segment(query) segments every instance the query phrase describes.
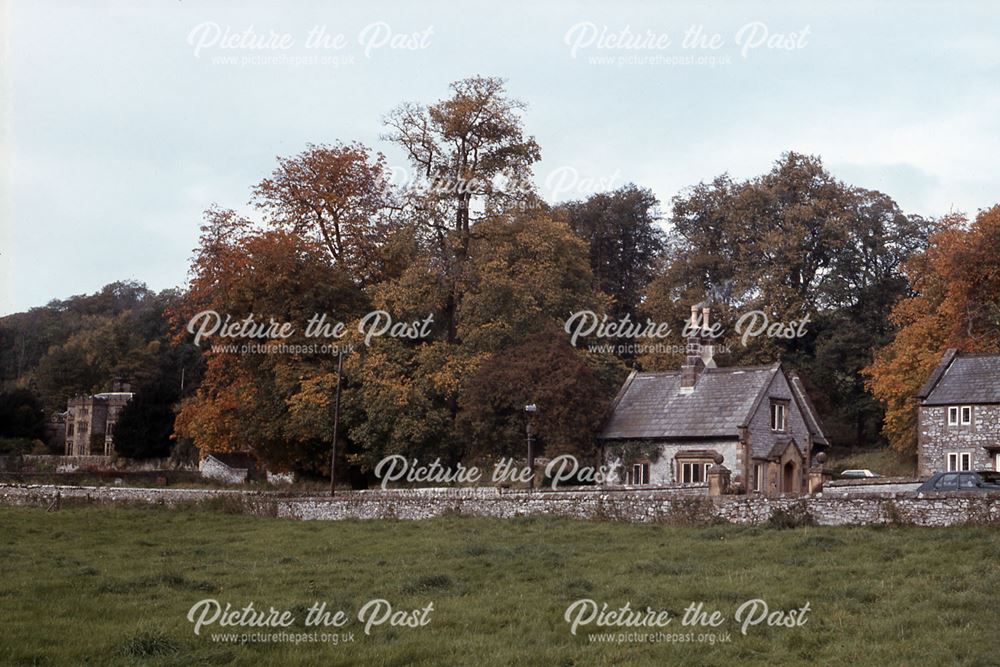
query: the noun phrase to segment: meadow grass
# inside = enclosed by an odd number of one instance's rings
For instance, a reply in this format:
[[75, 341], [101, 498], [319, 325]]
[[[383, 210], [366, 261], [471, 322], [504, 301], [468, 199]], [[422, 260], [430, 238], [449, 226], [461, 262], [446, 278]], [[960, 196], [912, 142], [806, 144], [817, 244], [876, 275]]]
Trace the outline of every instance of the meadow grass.
[[834, 479], [838, 479], [841, 472], [848, 469], [868, 469], [884, 477], [916, 477], [916, 456], [903, 455], [887, 448], [866, 450], [838, 450], [830, 452], [830, 458], [825, 467], [834, 474]]
[[[0, 618], [3, 622], [0, 664], [247, 665], [600, 665], [623, 664], [675, 665], [996, 665], [1000, 660], [993, 642], [1000, 617], [995, 584], [1000, 574], [1000, 530], [986, 527], [922, 528], [775, 528], [730, 526], [675, 527], [539, 518], [500, 520], [460, 517], [414, 522], [299, 522], [202, 510], [69, 508], [51, 513], [37, 508], [1, 507], [0, 512]], [[241, 605], [290, 609], [301, 619], [316, 600], [353, 614], [371, 598], [386, 598], [398, 609], [415, 609], [434, 602], [430, 624], [419, 628], [375, 627], [369, 637], [353, 622], [354, 641], [340, 644], [220, 644], [194, 634], [185, 614], [204, 597]], [[584, 628], [574, 637], [563, 618], [567, 605], [580, 598], [679, 612], [697, 600], [724, 613], [732, 640], [724, 643], [591, 643]], [[775, 610], [811, 606], [806, 625], [796, 628], [753, 627], [743, 636], [731, 618], [739, 603], [761, 597]], [[690, 632], [674, 626], [667, 633]]]

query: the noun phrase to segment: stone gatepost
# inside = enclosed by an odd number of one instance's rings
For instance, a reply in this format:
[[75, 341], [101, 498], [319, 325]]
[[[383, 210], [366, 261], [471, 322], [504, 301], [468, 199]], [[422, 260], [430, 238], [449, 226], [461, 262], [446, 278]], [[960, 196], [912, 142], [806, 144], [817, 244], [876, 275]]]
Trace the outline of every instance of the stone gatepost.
[[721, 454], [716, 454], [714, 458], [714, 464], [708, 468], [707, 476], [709, 496], [720, 496], [728, 492], [730, 484], [731, 472], [727, 468], [722, 465], [724, 458]]
[[807, 474], [807, 484], [808, 494], [813, 495], [821, 492], [825, 483], [833, 477], [824, 470], [824, 464], [827, 459], [827, 454], [820, 452], [814, 458], [814, 462]]

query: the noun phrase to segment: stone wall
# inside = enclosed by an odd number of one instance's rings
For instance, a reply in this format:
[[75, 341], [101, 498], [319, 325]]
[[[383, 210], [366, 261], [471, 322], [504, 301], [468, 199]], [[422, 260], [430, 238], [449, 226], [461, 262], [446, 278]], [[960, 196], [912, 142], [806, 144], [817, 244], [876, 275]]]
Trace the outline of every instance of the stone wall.
[[759, 496], [726, 496], [711, 498], [701, 495], [686, 495], [676, 490], [626, 491], [599, 490], [559, 491], [506, 490], [490, 488], [351, 491], [338, 493], [336, 497], [297, 497], [273, 493], [227, 490], [159, 489], [9, 485], [0, 487], [0, 504], [49, 506], [70, 500], [99, 504], [151, 504], [171, 506], [210, 501], [223, 501], [227, 508], [303, 520], [394, 519], [406, 520], [459, 515], [505, 518], [524, 516], [555, 516], [579, 519], [691, 525], [722, 522], [755, 525], [774, 521], [831, 525], [904, 524], [939, 526], [966, 524], [1000, 524], [1000, 494], [977, 494], [948, 496], [943, 494], [896, 494], [768, 498]]
[[877, 478], [869, 478], [831, 481], [823, 484], [823, 495], [828, 496], [840, 496], [847, 495], [896, 493], [915, 492], [922, 483], [920, 480], [910, 478], [890, 477], [881, 477]]
[[983, 446], [1000, 446], [1000, 405], [974, 405], [972, 412], [972, 423], [967, 425], [947, 425], [947, 406], [923, 406], [919, 407], [918, 442], [918, 475], [925, 477], [934, 473], [947, 470], [947, 453], [970, 453], [972, 470], [995, 470], [995, 458]]
[[178, 489], [154, 488], [37, 485], [0, 485], [0, 504], [15, 505], [37, 505], [48, 506], [58, 499], [62, 501], [78, 501], [103, 505], [126, 505], [133, 504], [174, 506], [187, 503], [195, 503], [215, 498], [250, 496], [263, 494], [249, 494], [240, 490]]
[[62, 473], [84, 471], [105, 471], [110, 470], [135, 472], [169, 470], [194, 470], [193, 464], [181, 464], [169, 458], [135, 459], [120, 457], [102, 456], [26, 455], [20, 456], [0, 456], [0, 471], [15, 472], [35, 472], [39, 473], [52, 472]]

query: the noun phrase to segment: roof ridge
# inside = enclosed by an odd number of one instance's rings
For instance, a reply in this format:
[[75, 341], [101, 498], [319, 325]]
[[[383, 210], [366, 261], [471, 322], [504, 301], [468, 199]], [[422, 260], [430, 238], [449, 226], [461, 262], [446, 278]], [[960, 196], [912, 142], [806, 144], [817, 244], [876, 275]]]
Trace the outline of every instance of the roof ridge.
[[764, 368], [771, 371], [771, 375], [763, 385], [759, 388], [754, 400], [749, 410], [742, 420], [739, 426], [743, 428], [748, 426], [750, 421], [760, 405], [767, 390], [773, 382], [776, 375], [780, 371], [784, 374], [780, 361], [778, 361]]
[[760, 370], [774, 370], [779, 362], [775, 362], [771, 364], [766, 364], [746, 366], [728, 366], [703, 369], [706, 372], [723, 372], [746, 371], [751, 370], [755, 371]]

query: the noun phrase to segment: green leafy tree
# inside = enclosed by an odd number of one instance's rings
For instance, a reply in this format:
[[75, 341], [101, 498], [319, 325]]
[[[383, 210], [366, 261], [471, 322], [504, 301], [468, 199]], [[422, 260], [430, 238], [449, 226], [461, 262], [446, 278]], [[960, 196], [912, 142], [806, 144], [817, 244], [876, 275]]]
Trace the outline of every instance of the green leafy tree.
[[174, 421], [174, 404], [179, 398], [179, 388], [162, 382], [157, 382], [150, 386], [139, 389], [122, 410], [117, 419], [113, 432], [113, 439], [115, 450], [119, 455], [130, 458], [156, 458], [168, 456], [171, 450]]
[[526, 449], [526, 405], [535, 404], [538, 410], [531, 419], [541, 448], [547, 455], [572, 454], [589, 460], [595, 452], [596, 435], [604, 419], [612, 395], [598, 373], [588, 365], [585, 354], [574, 348], [558, 330], [545, 330], [527, 337], [520, 343], [494, 354], [471, 375], [463, 388], [459, 426], [469, 449], [467, 455], [471, 460], [494, 460], [500, 457], [524, 457]]
[[39, 439], [43, 437], [45, 420], [45, 415], [41, 402], [35, 393], [27, 389], [22, 388], [0, 393], [0, 437], [13, 438]]
[[614, 191], [594, 194], [585, 200], [563, 204], [559, 208], [566, 216], [571, 229], [588, 243], [590, 266], [601, 290], [614, 298], [609, 313], [617, 318], [637, 312], [643, 291], [655, 274], [656, 263], [665, 249], [664, 234], [657, 224], [660, 218], [659, 201], [649, 189], [629, 184]]
[[[893, 305], [909, 291], [900, 267], [908, 258], [924, 249], [935, 222], [903, 214], [892, 199], [881, 193], [844, 184], [826, 171], [819, 158], [790, 152], [783, 155], [768, 174], [736, 183], [727, 174], [692, 188], [674, 199], [666, 258], [661, 275], [649, 284], [642, 310], [658, 320], [675, 322], [678, 331], [690, 305], [709, 297], [716, 305], [716, 316], [727, 327], [730, 356], [717, 359], [720, 364], [763, 363], [779, 358], [799, 369], [810, 387], [833, 443], [848, 447], [880, 442], [881, 407], [867, 391], [859, 372], [871, 361], [873, 350], [891, 340], [894, 329], [887, 316]], [[761, 310], [772, 321], [790, 322], [810, 318], [804, 337], [789, 339], [758, 337], [744, 348], [733, 329], [738, 316], [752, 310]], [[679, 361], [676, 357], [645, 356], [641, 363], [650, 368], [674, 367]]]

